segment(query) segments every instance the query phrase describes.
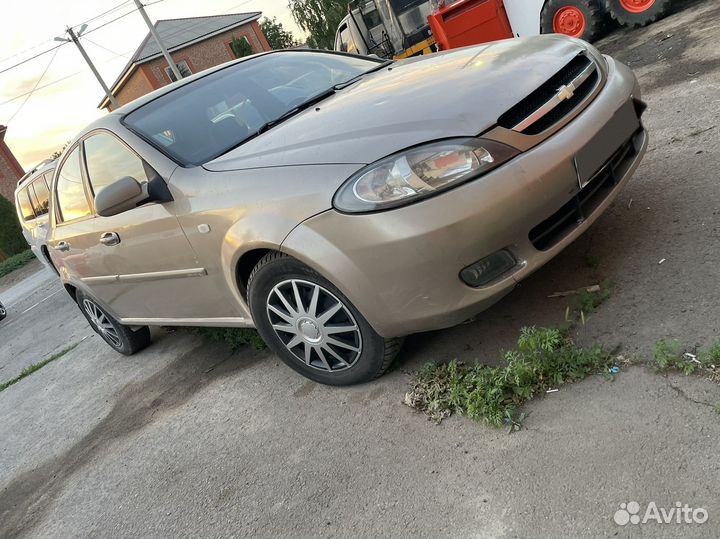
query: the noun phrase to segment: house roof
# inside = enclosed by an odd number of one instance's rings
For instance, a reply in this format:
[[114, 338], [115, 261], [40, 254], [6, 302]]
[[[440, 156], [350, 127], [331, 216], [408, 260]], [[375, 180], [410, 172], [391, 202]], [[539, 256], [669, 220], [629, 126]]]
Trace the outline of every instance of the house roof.
[[[259, 19], [263, 13], [260, 12], [243, 13], [172, 19], [158, 20], [154, 25], [155, 29], [168, 52], [173, 52], [218, 34]], [[115, 96], [122, 87], [137, 66], [161, 56], [162, 52], [149, 32], [111, 87], [111, 91]], [[108, 101], [106, 96], [100, 104], [99, 108], [106, 106]]]

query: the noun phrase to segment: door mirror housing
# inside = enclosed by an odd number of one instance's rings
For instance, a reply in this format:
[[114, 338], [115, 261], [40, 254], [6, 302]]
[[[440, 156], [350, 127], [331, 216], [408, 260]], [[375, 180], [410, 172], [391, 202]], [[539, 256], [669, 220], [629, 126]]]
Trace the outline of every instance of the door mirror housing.
[[173, 198], [167, 185], [163, 179], [153, 171], [152, 179], [146, 183], [140, 184], [135, 178], [128, 176], [119, 179], [101, 190], [95, 197], [95, 203], [97, 214], [103, 217], [110, 217], [129, 210], [147, 202], [157, 202], [161, 203], [173, 201]]
[[143, 186], [134, 177], [126, 176], [103, 188], [95, 197], [95, 204], [98, 215], [105, 217], [110, 217], [134, 208], [140, 203], [148, 199], [147, 184]]

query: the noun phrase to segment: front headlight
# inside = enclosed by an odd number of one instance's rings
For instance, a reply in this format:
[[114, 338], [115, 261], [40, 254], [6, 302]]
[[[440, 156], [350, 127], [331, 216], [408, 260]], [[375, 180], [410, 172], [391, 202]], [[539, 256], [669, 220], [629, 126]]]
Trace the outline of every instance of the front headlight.
[[456, 186], [490, 171], [520, 153], [516, 149], [495, 141], [479, 139], [454, 139], [436, 142], [413, 148], [385, 158], [361, 170], [347, 181], [336, 193], [333, 202], [334, 207], [340, 211], [353, 213], [377, 211], [412, 203]]

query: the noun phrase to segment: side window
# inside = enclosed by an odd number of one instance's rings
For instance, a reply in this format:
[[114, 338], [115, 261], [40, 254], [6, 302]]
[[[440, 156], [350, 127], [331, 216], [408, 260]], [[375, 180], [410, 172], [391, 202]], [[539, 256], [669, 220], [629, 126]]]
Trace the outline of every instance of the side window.
[[344, 24], [339, 31], [336, 43], [336, 50], [344, 52], [348, 52], [351, 38], [350, 37], [350, 32], [348, 26]]
[[17, 192], [17, 202], [20, 209], [20, 213], [25, 221], [31, 220], [35, 218], [35, 216], [27, 187]]
[[58, 205], [63, 221], [69, 221], [81, 218], [90, 215], [90, 210], [84, 189], [81, 173], [79, 145], [69, 154], [58, 174], [57, 191], [56, 189]]
[[44, 176], [41, 176], [32, 182], [32, 188], [34, 189], [35, 197], [34, 205], [35, 213], [38, 216], [44, 215], [48, 213], [49, 205], [49, 191]]
[[96, 195], [106, 186], [126, 176], [132, 177], [142, 184], [148, 180], [142, 160], [111, 134], [98, 134], [87, 138], [84, 142], [86, 162], [89, 180], [94, 194]]

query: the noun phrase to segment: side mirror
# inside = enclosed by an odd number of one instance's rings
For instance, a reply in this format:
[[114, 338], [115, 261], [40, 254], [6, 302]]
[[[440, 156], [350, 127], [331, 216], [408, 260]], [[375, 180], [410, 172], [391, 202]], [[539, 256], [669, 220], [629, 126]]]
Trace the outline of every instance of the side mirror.
[[95, 197], [95, 204], [98, 215], [105, 217], [113, 216], [134, 208], [140, 203], [148, 199], [147, 185], [143, 186], [134, 178], [126, 176], [103, 188]]

